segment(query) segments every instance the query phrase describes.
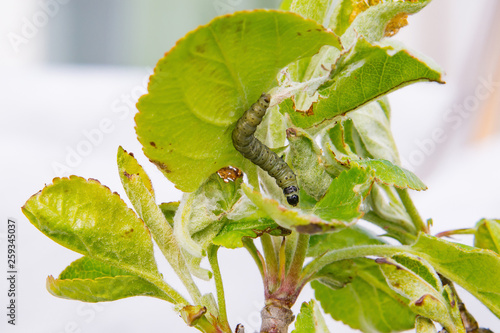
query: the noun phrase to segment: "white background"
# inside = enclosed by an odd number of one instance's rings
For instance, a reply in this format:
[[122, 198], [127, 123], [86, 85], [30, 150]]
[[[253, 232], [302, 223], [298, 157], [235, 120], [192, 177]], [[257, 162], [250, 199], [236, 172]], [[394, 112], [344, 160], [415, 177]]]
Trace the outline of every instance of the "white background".
[[[51, 27], [64, 18], [65, 5], [16, 51], [7, 37], [10, 32], [20, 33], [24, 19], [31, 20], [41, 9], [40, 2], [4, 0], [0, 5], [0, 99], [1, 189], [0, 266], [4, 270], [6, 259], [5, 225], [8, 217], [17, 221], [19, 271], [18, 278], [18, 315], [16, 328], [6, 324], [6, 282], [2, 274], [0, 280], [0, 332], [124, 332], [191, 332], [166, 302], [144, 297], [137, 297], [109, 303], [89, 304], [55, 298], [45, 290], [45, 280], [48, 275], [56, 276], [71, 262], [80, 256], [56, 244], [30, 225], [20, 209], [26, 200], [57, 176], [53, 165], [67, 164], [71, 151], [83, 150], [87, 153], [79, 160], [71, 160], [70, 172], [87, 178], [96, 178], [125, 198], [116, 169], [116, 152], [119, 145], [134, 153], [153, 180], [158, 202], [179, 200], [180, 194], [143, 155], [134, 131], [135, 99], [145, 91], [144, 86], [154, 64], [147, 58], [158, 59], [163, 55], [152, 52], [142, 60], [124, 59], [135, 66], [124, 66], [50, 61], [52, 54], [47, 48]], [[498, 128], [499, 85], [498, 44], [500, 33], [497, 1], [435, 0], [425, 10], [409, 19], [410, 25], [396, 36], [410, 47], [435, 59], [446, 71], [446, 85], [420, 83], [391, 94], [394, 133], [405, 165], [417, 173], [429, 187], [428, 191], [414, 195], [416, 205], [425, 219], [434, 218], [433, 233], [449, 229], [471, 227], [482, 217], [500, 218], [499, 187], [500, 138]], [[245, 322], [250, 332], [259, 327], [259, 314], [263, 299], [260, 277], [249, 255], [243, 250], [220, 250], [220, 257], [231, 324]], [[466, 304], [482, 325], [498, 331], [500, 323], [483, 305], [465, 295]], [[191, 17], [186, 24], [169, 32], [176, 37], [161, 52], [167, 51], [175, 40], [197, 25], [206, 23], [208, 15], [218, 15], [215, 0], [211, 4], [211, 12], [199, 23]], [[174, 21], [190, 11], [176, 7], [165, 13], [165, 19]], [[483, 98], [481, 94], [484, 80], [497, 82]], [[101, 138], [95, 134], [103, 120], [111, 125]], [[443, 129], [447, 139], [437, 142], [432, 140], [433, 132]], [[170, 283], [171, 274], [165, 262], [158, 257], [160, 267]], [[345, 327], [328, 319], [334, 332], [350, 332]], [[312, 292], [306, 288], [294, 310], [300, 306], [300, 302], [311, 298]], [[245, 7], [244, 1], [229, 1], [225, 4], [237, 4], [234, 9]], [[200, 283], [206, 293], [212, 290], [211, 283]], [[94, 134], [94, 143], [87, 145], [89, 132]], [[204, 10], [190, 2], [192, 12]], [[471, 236], [456, 238], [471, 244]], [[172, 284], [182, 290], [179, 282]]]

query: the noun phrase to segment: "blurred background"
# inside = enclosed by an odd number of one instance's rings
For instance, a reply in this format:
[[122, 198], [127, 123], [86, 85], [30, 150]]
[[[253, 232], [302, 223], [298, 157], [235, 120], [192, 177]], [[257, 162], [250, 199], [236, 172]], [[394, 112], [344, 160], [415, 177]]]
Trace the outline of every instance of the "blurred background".
[[[0, 4], [0, 110], [1, 180], [0, 268], [6, 265], [6, 222], [9, 217], [18, 223], [18, 314], [16, 326], [7, 325], [4, 313], [0, 325], [0, 332], [191, 332], [165, 302], [140, 296], [110, 303], [88, 304], [54, 298], [44, 289], [47, 275], [57, 276], [78, 255], [54, 243], [29, 224], [20, 209], [27, 199], [55, 177], [73, 174], [97, 179], [125, 197], [116, 171], [116, 152], [119, 145], [134, 153], [153, 180], [158, 202], [178, 200], [181, 195], [142, 154], [134, 129], [135, 102], [146, 90], [148, 79], [157, 61], [187, 32], [217, 16], [243, 9], [276, 8], [280, 0], [144, 0], [3, 0]], [[500, 3], [495, 0], [435, 0], [421, 12], [408, 18], [409, 24], [394, 37], [413, 49], [435, 60], [446, 71], [445, 84], [417, 83], [390, 94], [392, 110], [392, 126], [404, 166], [414, 171], [430, 188], [424, 193], [414, 193], [415, 202], [423, 217], [434, 220], [433, 234], [450, 229], [472, 227], [480, 218], [500, 218], [500, 176], [498, 170], [500, 163]], [[220, 256], [231, 323], [244, 322], [250, 332], [259, 328], [259, 314], [263, 299], [260, 277], [248, 254], [241, 250], [221, 250]], [[499, 320], [470, 296], [464, 295], [465, 302], [482, 326], [500, 331]], [[5, 309], [7, 284], [3, 276], [0, 280], [0, 308]], [[348, 328], [329, 319], [333, 332], [351, 332]], [[295, 308], [312, 297], [307, 288]], [[169, 277], [169, 267], [160, 260], [160, 269]], [[473, 241], [469, 235], [455, 238], [469, 244]], [[211, 283], [201, 283], [208, 293]], [[172, 284], [182, 290], [179, 283]]]

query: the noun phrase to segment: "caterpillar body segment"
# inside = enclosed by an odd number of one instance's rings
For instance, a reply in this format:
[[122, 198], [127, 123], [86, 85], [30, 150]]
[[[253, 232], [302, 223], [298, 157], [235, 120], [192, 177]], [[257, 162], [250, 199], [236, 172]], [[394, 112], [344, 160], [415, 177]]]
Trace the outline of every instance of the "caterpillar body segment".
[[265, 171], [272, 177], [275, 178], [278, 185], [283, 191], [288, 203], [293, 206], [297, 205], [299, 201], [298, 188], [296, 176], [286, 162], [261, 142], [254, 136], [257, 127], [261, 122], [269, 106], [271, 96], [267, 94], [262, 94], [258, 101], [249, 108], [238, 121], [236, 126], [232, 133], [233, 146], [245, 157]]

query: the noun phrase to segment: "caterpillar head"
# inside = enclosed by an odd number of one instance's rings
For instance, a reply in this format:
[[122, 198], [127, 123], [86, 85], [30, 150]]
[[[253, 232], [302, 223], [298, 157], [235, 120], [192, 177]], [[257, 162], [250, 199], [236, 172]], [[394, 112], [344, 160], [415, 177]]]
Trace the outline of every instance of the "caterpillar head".
[[284, 187], [283, 192], [289, 205], [290, 204], [291, 206], [295, 206], [299, 203], [298, 188], [295, 186], [289, 186], [285, 188]]

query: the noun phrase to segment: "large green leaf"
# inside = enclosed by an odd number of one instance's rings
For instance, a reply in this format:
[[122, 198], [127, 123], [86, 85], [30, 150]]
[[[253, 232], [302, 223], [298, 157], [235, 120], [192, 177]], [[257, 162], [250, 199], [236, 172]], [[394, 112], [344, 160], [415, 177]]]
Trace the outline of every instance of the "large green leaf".
[[[126, 271], [135, 278], [139, 277], [156, 286], [164, 292], [177, 304], [188, 304], [184, 298], [163, 281], [161, 274], [157, 270], [150, 233], [142, 221], [135, 214], [120, 198], [117, 193], [112, 193], [109, 189], [93, 179], [86, 180], [75, 175], [68, 178], [55, 178], [52, 184], [47, 186], [41, 191], [31, 197], [22, 208], [24, 213], [33, 225], [54, 241], [91, 259]], [[75, 284], [74, 288], [81, 287]]]
[[[326, 266], [312, 277], [318, 281], [313, 281], [311, 285], [315, 291], [316, 298], [320, 301], [323, 309], [335, 319], [339, 320], [352, 327], [368, 332], [388, 332], [409, 329], [413, 326], [415, 316], [406, 305], [407, 301], [388, 286], [376, 263], [372, 260], [362, 259], [344, 260], [334, 262]], [[385, 243], [371, 232], [357, 226], [353, 226], [337, 232], [311, 236], [307, 255], [311, 257], [321, 257], [325, 252], [338, 249], [351, 248], [362, 245], [380, 245]]]
[[55, 178], [53, 184], [49, 185], [29, 199], [23, 207], [23, 211], [33, 225], [50, 238], [63, 246], [94, 259], [105, 262], [133, 273], [137, 271], [154, 276], [159, 276], [153, 254], [153, 248], [149, 232], [142, 221], [126, 205], [116, 193], [112, 193], [107, 187], [103, 186], [96, 180], [87, 180], [74, 176], [68, 178]]
[[293, 13], [259, 10], [220, 17], [190, 33], [158, 62], [148, 88], [149, 93], [141, 98], [137, 106], [140, 112], [136, 116], [136, 131], [145, 153], [176, 186], [184, 191], [193, 191], [209, 176], [222, 167], [229, 165], [244, 167], [243, 158], [233, 147], [231, 133], [237, 120], [249, 106], [257, 100], [261, 93], [269, 91], [276, 83], [277, 73], [288, 64], [300, 58], [313, 55], [324, 45], [332, 45], [340, 48], [338, 38], [313, 21], [305, 19]]
[[428, 262], [441, 274], [450, 280], [454, 281], [475, 296], [482, 302], [498, 317], [500, 317], [500, 282], [500, 256], [493, 251], [468, 247], [464, 245], [448, 242], [441, 239], [424, 234], [420, 234], [419, 238], [415, 244], [411, 246], [411, 249]]
[[338, 115], [355, 109], [392, 91], [418, 81], [431, 81], [442, 82], [440, 70], [433, 64], [429, 64], [419, 59], [397, 44], [386, 42], [373, 45], [361, 38], [352, 49], [338, 60], [330, 82], [317, 91], [324, 97], [314, 104], [311, 112], [295, 112], [292, 101], [283, 102], [282, 112], [288, 112], [296, 126], [306, 128], [322, 122], [326, 119], [331, 119]]
[[109, 265], [87, 257], [82, 257], [71, 264], [55, 279], [50, 275], [47, 280], [47, 288], [51, 294], [59, 297], [90, 302], [94, 302], [111, 301], [133, 296], [149, 296], [158, 298], [173, 302], [171, 298], [161, 290], [149, 282], [124, 270]]
[[291, 333], [329, 333], [328, 327], [327, 327], [318, 305], [313, 298], [309, 303], [306, 302], [302, 303], [301, 307], [300, 312], [297, 317], [295, 324], [295, 328]]

